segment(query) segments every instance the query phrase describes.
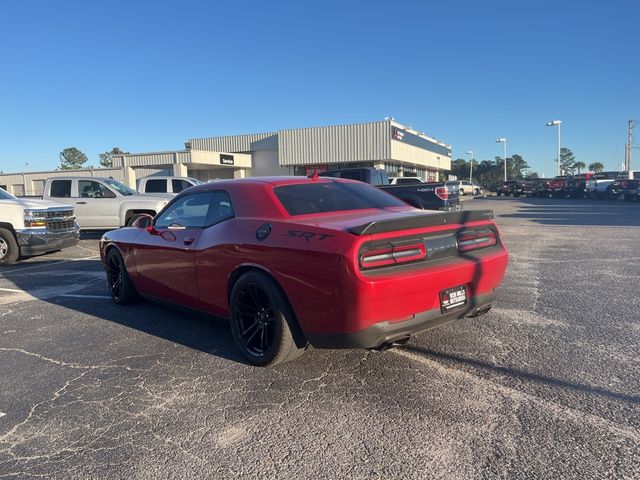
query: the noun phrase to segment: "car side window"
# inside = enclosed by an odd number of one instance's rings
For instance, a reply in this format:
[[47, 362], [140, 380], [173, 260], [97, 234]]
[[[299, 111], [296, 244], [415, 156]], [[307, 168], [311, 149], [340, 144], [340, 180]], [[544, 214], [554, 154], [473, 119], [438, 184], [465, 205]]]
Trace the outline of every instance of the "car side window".
[[225, 191], [214, 191], [210, 203], [209, 211], [207, 216], [206, 225], [210, 226], [230, 218], [233, 218], [235, 215], [229, 194]]
[[341, 172], [340, 177], [341, 178], [353, 180], [362, 181], [362, 175], [360, 171], [350, 171], [352, 172], [346, 171], [348, 172]]
[[206, 226], [211, 203], [214, 192], [203, 192], [181, 197], [172, 204], [156, 219], [155, 224], [156, 228], [201, 228]]
[[116, 196], [109, 189], [100, 183], [95, 181], [83, 180], [78, 180], [78, 188], [79, 196], [83, 198], [113, 198]]
[[192, 185], [191, 183], [185, 180], [176, 179], [172, 179], [172, 188], [174, 193], [179, 193], [186, 189], [191, 187]]
[[145, 187], [145, 193], [167, 193], [167, 183], [166, 179], [147, 179]]
[[71, 197], [71, 180], [55, 180], [51, 182], [50, 192], [50, 196], [56, 198], [66, 198]]

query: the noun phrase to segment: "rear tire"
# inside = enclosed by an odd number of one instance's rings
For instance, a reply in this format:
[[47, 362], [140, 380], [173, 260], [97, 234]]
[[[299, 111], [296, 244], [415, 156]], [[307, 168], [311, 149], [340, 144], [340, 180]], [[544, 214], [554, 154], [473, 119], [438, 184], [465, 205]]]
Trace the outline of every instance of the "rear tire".
[[288, 301], [278, 286], [269, 277], [259, 272], [253, 271], [244, 274], [237, 280], [233, 286], [230, 297], [230, 325], [233, 338], [240, 351], [249, 363], [256, 366], [270, 366], [293, 360], [304, 352], [304, 348], [298, 348], [292, 334], [292, 326], [296, 320]]
[[6, 229], [0, 228], [0, 265], [10, 265], [14, 263], [18, 260], [20, 254], [18, 245], [16, 239], [11, 231]]
[[111, 248], [107, 255], [106, 263], [107, 273], [107, 283], [109, 288], [109, 292], [114, 303], [121, 305], [126, 305], [134, 303], [139, 300], [139, 296], [129, 277], [124, 260], [119, 251], [115, 248]]

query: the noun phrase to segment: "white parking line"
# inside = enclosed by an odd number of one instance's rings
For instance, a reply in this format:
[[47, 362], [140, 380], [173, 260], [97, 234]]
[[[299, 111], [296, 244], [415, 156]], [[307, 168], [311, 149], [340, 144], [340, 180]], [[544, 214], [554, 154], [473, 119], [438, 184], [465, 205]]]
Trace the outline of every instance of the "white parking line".
[[4, 288], [0, 288], [0, 292], [1, 291], [13, 293], [24, 293], [24, 290], [16, 289]]
[[0, 418], [6, 415], [6, 413], [0, 412]]
[[93, 256], [85, 257], [82, 258], [64, 259], [57, 261], [53, 261], [50, 263], [21, 268], [17, 268], [10, 270], [0, 270], [0, 275], [16, 272], [21, 272], [26, 270], [30, 270], [36, 268], [42, 268], [54, 265], [58, 265], [64, 263], [74, 262], [95, 259], [100, 257], [98, 254]]

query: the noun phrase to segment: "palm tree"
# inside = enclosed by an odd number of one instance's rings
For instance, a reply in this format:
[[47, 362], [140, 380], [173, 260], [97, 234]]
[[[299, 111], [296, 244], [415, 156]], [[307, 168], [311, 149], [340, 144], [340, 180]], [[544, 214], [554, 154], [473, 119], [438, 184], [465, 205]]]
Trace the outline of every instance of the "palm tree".
[[583, 170], [586, 166], [585, 163], [581, 161], [578, 161], [573, 164], [573, 167], [577, 169], [577, 173], [579, 176], [582, 168]]
[[589, 165], [589, 169], [593, 171], [595, 173], [599, 173], [603, 171], [604, 167], [604, 166], [602, 163], [598, 162], [594, 162], [590, 164]]

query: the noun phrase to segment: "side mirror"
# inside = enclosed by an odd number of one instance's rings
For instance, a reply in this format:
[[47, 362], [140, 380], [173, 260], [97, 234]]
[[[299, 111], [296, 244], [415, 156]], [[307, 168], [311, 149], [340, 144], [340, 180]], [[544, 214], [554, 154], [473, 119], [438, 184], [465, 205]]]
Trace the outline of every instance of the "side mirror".
[[152, 215], [146, 214], [139, 214], [131, 221], [131, 225], [137, 228], [141, 228], [148, 229], [152, 227], [153, 219]]

